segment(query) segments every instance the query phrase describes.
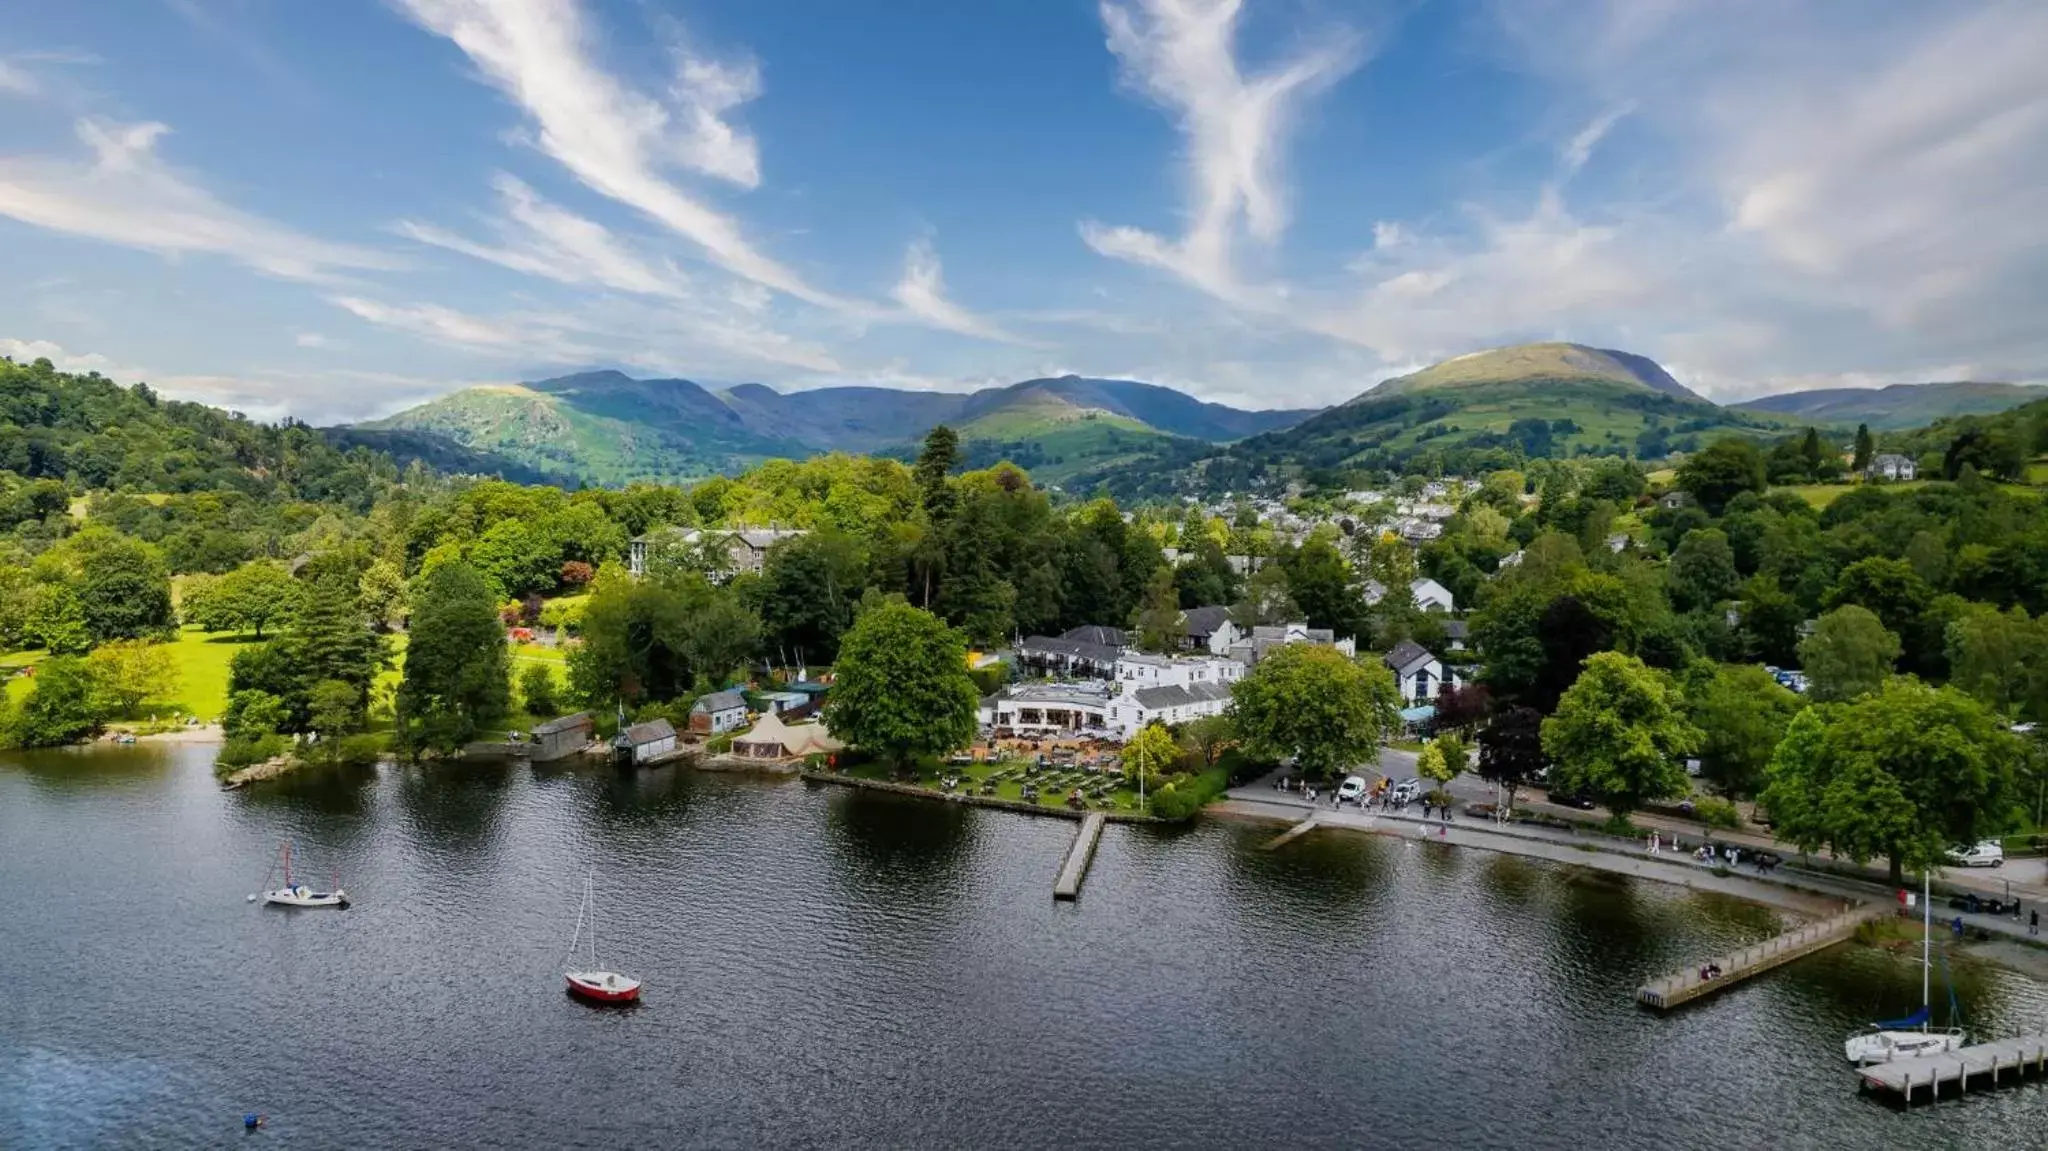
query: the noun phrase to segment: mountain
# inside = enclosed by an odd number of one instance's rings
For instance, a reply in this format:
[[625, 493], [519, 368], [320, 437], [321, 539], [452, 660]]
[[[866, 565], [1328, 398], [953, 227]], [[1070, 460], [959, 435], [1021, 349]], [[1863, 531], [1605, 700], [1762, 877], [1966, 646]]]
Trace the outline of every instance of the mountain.
[[388, 456], [401, 469], [415, 462], [443, 474], [490, 476], [521, 484], [559, 484], [573, 487], [573, 476], [534, 468], [502, 455], [469, 448], [448, 437], [424, 431], [341, 426], [320, 429], [327, 442], [344, 450], [359, 446]]
[[1725, 432], [1767, 435], [1793, 426], [1778, 416], [1724, 409], [1688, 390], [1653, 360], [1636, 354], [1567, 343], [1543, 343], [1493, 349], [1450, 359], [1408, 375], [1383, 381], [1348, 402], [1312, 416], [1293, 426], [1249, 437], [1220, 450], [1192, 454], [1180, 449], [1128, 465], [1088, 471], [1076, 476], [1077, 485], [1105, 487], [1122, 497], [1236, 490], [1308, 471], [1356, 469], [1402, 471], [1419, 465], [1470, 474], [1490, 468], [1517, 466], [1524, 459], [1608, 453], [1654, 458], [1694, 448]]
[[1353, 403], [1422, 391], [1516, 384], [1534, 385], [1556, 382], [1580, 383], [1605, 382], [1628, 388], [1646, 388], [1680, 400], [1706, 403], [1703, 398], [1685, 387], [1652, 359], [1631, 353], [1563, 342], [1545, 342], [1491, 349], [1454, 357], [1409, 375], [1385, 380]]
[[1835, 388], [1776, 394], [1732, 405], [1741, 410], [1782, 415], [1813, 423], [1850, 427], [1865, 423], [1874, 430], [1904, 430], [1923, 426], [1945, 417], [1996, 413], [2048, 397], [2048, 388], [2005, 383], [1965, 381], [1891, 385], [1877, 388]]
[[926, 431], [942, 422], [958, 429], [970, 467], [1011, 459], [1054, 483], [1081, 470], [1110, 466], [1184, 440], [1200, 448], [1293, 424], [1311, 413], [1299, 411], [1247, 411], [1197, 400], [1173, 389], [1134, 381], [1062, 376], [960, 394], [845, 385], [787, 394], [757, 383], [712, 390], [685, 379], [639, 380], [616, 371], [593, 371], [531, 383], [468, 388], [358, 428], [369, 432], [443, 436], [450, 444], [551, 474], [602, 483], [649, 479], [685, 479], [742, 469], [769, 457], [799, 457], [830, 450], [913, 456]]
[[600, 483], [680, 479], [741, 470], [770, 457], [809, 454], [801, 442], [755, 433], [725, 401], [687, 379], [639, 380], [607, 370], [561, 377], [524, 385], [494, 385], [466, 388], [359, 428], [430, 433], [470, 449], [504, 457], [540, 471]]

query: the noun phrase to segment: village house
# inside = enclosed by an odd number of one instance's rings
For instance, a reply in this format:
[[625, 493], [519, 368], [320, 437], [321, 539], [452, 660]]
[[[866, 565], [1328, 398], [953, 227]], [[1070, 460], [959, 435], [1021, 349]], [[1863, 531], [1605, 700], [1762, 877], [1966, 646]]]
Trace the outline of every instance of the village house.
[[1691, 506], [1696, 502], [1690, 493], [1681, 489], [1674, 489], [1667, 492], [1657, 499], [1657, 504], [1665, 510], [1678, 510]]
[[630, 573], [635, 577], [644, 576], [652, 552], [664, 546], [696, 547], [708, 543], [724, 543], [727, 560], [718, 573], [728, 577], [743, 574], [759, 574], [764, 570], [766, 552], [777, 543], [806, 534], [803, 529], [747, 528], [730, 530], [716, 529], [686, 529], [670, 527], [634, 538], [629, 543], [628, 559]]
[[[1448, 589], [1433, 579], [1422, 577], [1411, 581], [1410, 588], [1411, 601], [1422, 611], [1450, 613], [1456, 610], [1455, 597]], [[1367, 605], [1378, 605], [1386, 596], [1386, 587], [1377, 581], [1367, 580], [1363, 587], [1363, 596]]]
[[1898, 453], [1881, 453], [1872, 458], [1866, 468], [1866, 475], [1870, 478], [1891, 481], [1910, 481], [1916, 478], [1917, 466], [1911, 458]]
[[1419, 644], [1412, 641], [1403, 641], [1383, 656], [1383, 663], [1394, 672], [1401, 700], [1412, 706], [1428, 705], [1446, 683], [1455, 686], [1455, 674], [1447, 672], [1440, 660]]
[[1121, 645], [1111, 645], [1056, 637], [1030, 636], [1015, 647], [1019, 663], [1027, 669], [1039, 674], [1056, 674], [1106, 678], [1113, 675], [1115, 663], [1121, 654]]
[[1109, 724], [1110, 692], [1108, 684], [1094, 683], [1016, 684], [982, 700], [978, 716], [983, 729], [1026, 736], [1090, 735], [1109, 739], [1114, 733]]
[[1248, 667], [1254, 666], [1268, 651], [1293, 642], [1332, 646], [1347, 657], [1356, 656], [1356, 645], [1354, 637], [1337, 638], [1331, 629], [1310, 628], [1303, 622], [1280, 625], [1255, 627], [1242, 639], [1231, 645], [1229, 657]]
[[1127, 741], [1152, 721], [1174, 726], [1201, 717], [1223, 714], [1231, 697], [1231, 689], [1228, 683], [1212, 681], [1130, 689], [1111, 701], [1109, 715], [1110, 725], [1119, 739]]
[[692, 704], [688, 719], [690, 730], [698, 735], [712, 735], [733, 731], [747, 726], [748, 708], [744, 695], [738, 689], [707, 693]]
[[1442, 631], [1449, 649], [1454, 652], [1468, 650], [1469, 629], [1467, 621], [1453, 619], [1442, 621]]
[[613, 742], [614, 756], [631, 764], [642, 764], [674, 752], [677, 744], [677, 732], [666, 718], [659, 718], [648, 722], [632, 725], [621, 730]]
[[594, 721], [590, 712], [578, 712], [539, 724], [528, 733], [531, 746], [529, 757], [533, 762], [547, 762], [560, 759], [579, 752], [590, 743], [594, 732]]
[[1242, 634], [1230, 618], [1230, 609], [1225, 606], [1205, 606], [1186, 610], [1182, 616], [1181, 649], [1188, 652], [1205, 651], [1218, 656], [1227, 656], [1231, 646]]

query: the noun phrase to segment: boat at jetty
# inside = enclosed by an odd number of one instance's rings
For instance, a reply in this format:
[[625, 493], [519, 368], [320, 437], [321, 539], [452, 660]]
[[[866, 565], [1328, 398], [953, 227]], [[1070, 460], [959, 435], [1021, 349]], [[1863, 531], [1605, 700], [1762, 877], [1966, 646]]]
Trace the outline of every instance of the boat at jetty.
[[597, 955], [593, 890], [592, 880], [586, 878], [584, 897], [566, 961], [573, 962], [576, 958], [577, 941], [585, 936], [587, 923], [589, 965], [585, 968], [565, 970], [568, 992], [595, 1004], [622, 1004], [638, 1002], [642, 985], [639, 980], [600, 967]]
[[[291, 870], [291, 844], [287, 841], [281, 849], [284, 878], [284, 886], [262, 892], [260, 898], [264, 904], [290, 907], [346, 909], [350, 907], [350, 900], [345, 890], [337, 886], [327, 891], [315, 890], [304, 884], [295, 882]], [[255, 901], [260, 897], [252, 894], [249, 901]]]
[[[1873, 1023], [1866, 1031], [1850, 1036], [1845, 1042], [1845, 1055], [1850, 1062], [1858, 1066], [1953, 1052], [1967, 1045], [1967, 1038], [1962, 1028], [1954, 1026], [1943, 1030], [1931, 1030], [1930, 974], [1931, 969], [1931, 887], [1924, 879], [1922, 896], [1923, 916], [1923, 1001], [1917, 1012], [1904, 1018]], [[1951, 1018], [1958, 1016], [1951, 987]]]

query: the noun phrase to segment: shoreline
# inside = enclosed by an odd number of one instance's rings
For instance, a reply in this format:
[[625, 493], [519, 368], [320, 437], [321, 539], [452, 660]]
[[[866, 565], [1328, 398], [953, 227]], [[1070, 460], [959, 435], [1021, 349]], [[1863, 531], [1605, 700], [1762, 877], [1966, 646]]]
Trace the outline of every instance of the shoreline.
[[863, 778], [806, 768], [796, 774], [805, 781], [908, 795], [944, 803], [982, 807], [1028, 815], [1044, 816], [1079, 822], [1091, 814], [1102, 815], [1108, 822], [1161, 825], [1175, 822], [1146, 814], [1088, 809], [1059, 808], [990, 796], [941, 793], [919, 785]]
[[1794, 882], [1736, 873], [1721, 877], [1695, 863], [1628, 854], [1598, 843], [1564, 845], [1487, 824], [1478, 826], [1470, 821], [1441, 822], [1396, 815], [1359, 816], [1321, 811], [1307, 813], [1298, 808], [1233, 798], [1209, 805], [1204, 814], [1243, 821], [1295, 825], [1312, 815], [1318, 819], [1317, 828], [1455, 847], [1468, 847], [1639, 878], [1732, 897], [1802, 916], [1819, 917], [1840, 912], [1857, 901], [1841, 894]]

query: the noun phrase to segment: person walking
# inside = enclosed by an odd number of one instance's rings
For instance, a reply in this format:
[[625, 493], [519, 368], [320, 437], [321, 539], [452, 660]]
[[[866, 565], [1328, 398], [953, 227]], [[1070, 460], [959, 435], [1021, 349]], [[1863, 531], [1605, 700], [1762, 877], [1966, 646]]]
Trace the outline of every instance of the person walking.
[[2030, 912], [2029, 921], [2029, 931], [2030, 935], [2038, 935], [2039, 919], [2039, 914], [2038, 907]]

